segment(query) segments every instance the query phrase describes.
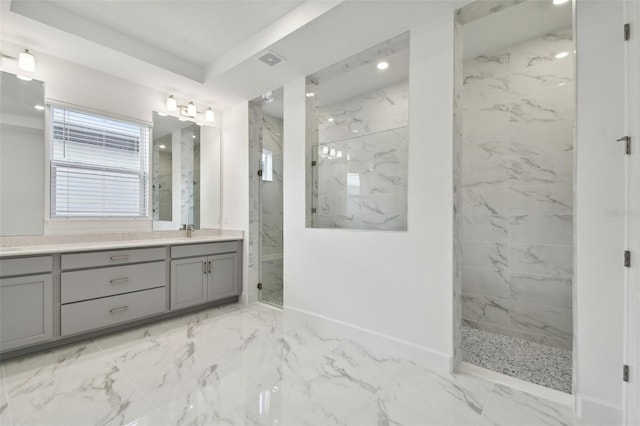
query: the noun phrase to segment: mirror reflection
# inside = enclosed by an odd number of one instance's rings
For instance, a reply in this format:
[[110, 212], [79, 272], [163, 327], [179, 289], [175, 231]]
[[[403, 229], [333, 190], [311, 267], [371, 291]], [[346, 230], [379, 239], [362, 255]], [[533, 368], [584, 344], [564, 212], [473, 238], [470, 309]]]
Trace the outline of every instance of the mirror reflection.
[[201, 173], [201, 128], [198, 124], [154, 112], [153, 121], [153, 161], [152, 180], [154, 229], [177, 229], [192, 225], [194, 229], [201, 229], [200, 211], [201, 191], [200, 177]]
[[44, 85], [42, 81], [22, 79], [12, 73], [0, 72], [0, 236], [36, 235], [43, 234], [44, 226], [44, 136], [45, 120]]

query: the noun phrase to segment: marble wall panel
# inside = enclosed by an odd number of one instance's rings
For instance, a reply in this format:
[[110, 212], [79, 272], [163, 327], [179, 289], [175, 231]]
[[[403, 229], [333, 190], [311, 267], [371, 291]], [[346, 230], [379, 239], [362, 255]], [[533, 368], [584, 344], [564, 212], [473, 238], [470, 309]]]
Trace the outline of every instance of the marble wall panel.
[[[319, 227], [388, 230], [402, 231], [407, 229], [408, 147], [408, 105], [406, 92], [408, 85], [404, 82], [351, 100], [347, 102], [320, 109], [320, 123], [319, 142], [314, 151], [316, 162], [314, 169], [314, 198], [316, 213], [314, 226]], [[359, 123], [362, 127], [354, 127], [354, 123]], [[328, 116], [334, 120], [328, 121]]]
[[[457, 220], [461, 251], [463, 306], [463, 318], [466, 325], [550, 345], [571, 348], [572, 335], [573, 213], [573, 162], [574, 154], [573, 131], [574, 110], [573, 93], [573, 43], [571, 29], [566, 29], [543, 35], [503, 50], [465, 61], [462, 90], [463, 136], [461, 144], [460, 203]], [[507, 311], [505, 315], [496, 315], [496, 304]], [[565, 57], [556, 57], [560, 52], [568, 52]], [[488, 310], [492, 315], [480, 315]]]

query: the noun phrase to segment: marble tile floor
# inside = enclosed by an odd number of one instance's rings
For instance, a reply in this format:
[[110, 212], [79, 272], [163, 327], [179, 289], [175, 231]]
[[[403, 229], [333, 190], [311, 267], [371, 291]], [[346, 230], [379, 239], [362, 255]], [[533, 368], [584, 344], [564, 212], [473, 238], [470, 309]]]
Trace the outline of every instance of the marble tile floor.
[[517, 338], [462, 326], [462, 345], [463, 361], [478, 366], [540, 385], [567, 393], [571, 393], [572, 383], [572, 351], [565, 349], [548, 346]]
[[0, 425], [11, 425], [307, 425], [571, 425], [577, 423], [570, 408], [470, 375], [437, 372], [415, 362], [387, 356], [352, 340], [342, 338], [276, 309], [260, 304], [243, 307], [235, 305], [210, 310], [59, 348], [47, 352], [1, 362], [0, 383]]

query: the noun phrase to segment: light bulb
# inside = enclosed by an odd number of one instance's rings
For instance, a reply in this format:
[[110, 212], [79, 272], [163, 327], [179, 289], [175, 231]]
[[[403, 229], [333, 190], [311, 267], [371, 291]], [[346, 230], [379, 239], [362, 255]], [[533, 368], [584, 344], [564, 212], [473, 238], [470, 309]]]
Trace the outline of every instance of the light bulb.
[[195, 104], [192, 102], [190, 102], [187, 106], [187, 115], [191, 117], [195, 117], [197, 112]]
[[343, 151], [339, 150], [337, 152], [337, 158], [342, 158], [342, 152]]
[[36, 106], [35, 104], [35, 109], [41, 111], [42, 111], [46, 108], [42, 105], [38, 104]]
[[330, 122], [333, 122], [335, 120], [333, 119], [335, 118], [332, 117], [328, 118], [329, 123]]
[[329, 154], [332, 158], [333, 157], [336, 155], [336, 150], [333, 148], [331, 148]]
[[168, 110], [171, 111], [176, 111], [177, 109], [177, 102], [173, 95], [171, 95], [167, 98], [166, 105]]
[[377, 64], [377, 69], [380, 70], [385, 70], [389, 67], [389, 63], [385, 61], [382, 61]]
[[160, 146], [159, 144], [159, 148], [161, 149], [165, 149], [166, 147], [166, 146], [161, 144]]
[[313, 92], [307, 92], [306, 94], [306, 98], [307, 97], [309, 98], [314, 96], [316, 94]]
[[25, 71], [31, 72], [35, 71], [35, 60], [34, 56], [30, 53], [28, 49], [25, 49], [25, 51], [19, 54], [19, 68]]
[[564, 51], [557, 53], [555, 56], [555, 58], [560, 59], [567, 57], [569, 54], [569, 52], [565, 51]]
[[328, 146], [324, 146], [322, 149], [322, 153], [326, 155], [327, 154], [329, 153], [329, 149]]
[[206, 121], [210, 122], [214, 122], [215, 120], [214, 111], [210, 108], [208, 108], [205, 113], [205, 115]]
[[561, 5], [568, 2], [570, 0], [553, 0], [553, 4], [556, 5]]

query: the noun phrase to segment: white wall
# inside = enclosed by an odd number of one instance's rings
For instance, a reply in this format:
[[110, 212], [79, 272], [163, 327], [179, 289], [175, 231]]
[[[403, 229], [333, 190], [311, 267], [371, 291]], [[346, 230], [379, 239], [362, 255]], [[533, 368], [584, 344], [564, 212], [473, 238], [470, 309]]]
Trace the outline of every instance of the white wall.
[[249, 287], [248, 282], [248, 249], [249, 227], [249, 122], [249, 103], [245, 102], [237, 106], [226, 110], [223, 114], [222, 157], [222, 229], [242, 230], [245, 237], [243, 255], [243, 292], [240, 299], [244, 303], [257, 301], [257, 290], [254, 283]]
[[452, 162], [453, 12], [441, 13], [426, 26], [414, 28], [411, 34], [409, 179], [408, 232], [397, 232], [315, 229], [305, 228], [305, 83], [304, 76], [286, 85], [284, 91], [284, 256], [285, 308], [303, 311], [355, 326], [424, 350], [424, 356], [433, 361], [436, 368], [449, 369], [452, 350]]
[[576, 364], [575, 390], [579, 407], [584, 418], [602, 424], [619, 424], [621, 420], [622, 388], [623, 296], [623, 267], [624, 215], [606, 215], [607, 210], [623, 212], [624, 208], [624, 148], [621, 142], [614, 142], [624, 134], [624, 74], [622, 28], [622, 1], [598, 1], [578, 0], [577, 5], [577, 91], [576, 236], [576, 288], [575, 299]]

